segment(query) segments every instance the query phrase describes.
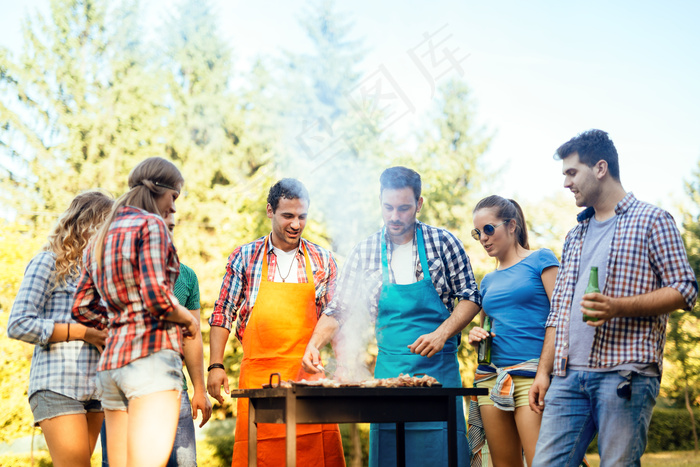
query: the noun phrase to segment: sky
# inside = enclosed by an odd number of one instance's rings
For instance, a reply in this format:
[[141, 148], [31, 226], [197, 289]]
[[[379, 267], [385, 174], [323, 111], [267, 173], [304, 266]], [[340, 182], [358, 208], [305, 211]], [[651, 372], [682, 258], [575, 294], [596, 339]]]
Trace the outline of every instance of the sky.
[[[362, 82], [368, 86], [381, 83], [384, 91], [400, 97], [390, 101], [393, 117], [386, 120], [386, 130], [401, 135], [424, 124], [435, 101], [434, 87], [451, 77], [462, 77], [471, 88], [476, 108], [476, 120], [494, 140], [485, 156], [488, 167], [502, 170], [488, 185], [494, 193], [533, 203], [564, 190], [561, 163], [552, 157], [557, 147], [582, 131], [595, 127], [608, 131], [619, 152], [622, 184], [639, 198], [670, 210], [680, 222], [678, 207], [687, 201], [683, 183], [690, 180], [700, 160], [700, 32], [696, 23], [700, 15], [700, 1], [590, 1], [586, 2], [434, 0], [356, 0], [337, 3], [338, 9], [355, 22], [352, 37], [362, 40], [369, 53], [362, 65]], [[263, 1], [215, 0], [213, 4], [221, 21], [221, 33], [232, 43], [236, 68], [246, 70], [258, 55], [279, 56], [282, 49], [298, 52], [310, 46], [298, 21], [310, 4], [305, 0]], [[0, 22], [0, 44], [16, 51], [21, 47], [20, 20], [35, 8], [46, 10], [49, 0], [25, 0], [21, 2], [3, 0]], [[172, 2], [164, 0], [148, 1], [149, 21], [155, 27], [168, 11]], [[435, 66], [429, 59], [430, 43], [436, 58]]]

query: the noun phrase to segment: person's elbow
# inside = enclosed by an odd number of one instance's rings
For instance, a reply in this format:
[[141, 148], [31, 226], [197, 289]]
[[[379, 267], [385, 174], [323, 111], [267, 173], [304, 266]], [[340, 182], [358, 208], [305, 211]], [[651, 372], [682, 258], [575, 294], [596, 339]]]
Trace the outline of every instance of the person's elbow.
[[20, 325], [17, 320], [10, 319], [7, 326], [7, 331], [8, 337], [12, 339], [21, 340], [23, 333]]

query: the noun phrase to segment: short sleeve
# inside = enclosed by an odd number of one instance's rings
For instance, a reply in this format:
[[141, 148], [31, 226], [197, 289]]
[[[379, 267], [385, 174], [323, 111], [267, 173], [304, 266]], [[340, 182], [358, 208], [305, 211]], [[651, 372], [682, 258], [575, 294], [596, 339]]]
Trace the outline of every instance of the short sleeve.
[[538, 269], [540, 274], [546, 269], [553, 266], [559, 266], [559, 262], [554, 253], [548, 249], [545, 248], [538, 250]]

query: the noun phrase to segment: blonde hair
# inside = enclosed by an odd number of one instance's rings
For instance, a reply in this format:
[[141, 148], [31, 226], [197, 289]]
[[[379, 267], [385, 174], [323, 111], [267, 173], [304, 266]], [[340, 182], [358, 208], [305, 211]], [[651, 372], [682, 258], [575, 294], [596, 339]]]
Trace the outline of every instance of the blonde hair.
[[130, 173], [128, 179], [129, 191], [117, 199], [106, 221], [100, 229], [96, 237], [93, 257], [97, 260], [98, 266], [102, 268], [105, 242], [112, 223], [116, 219], [118, 210], [125, 206], [132, 206], [164, 217], [168, 213], [161, 213], [157, 205], [157, 199], [166, 193], [168, 189], [179, 191], [184, 183], [184, 179], [178, 169], [172, 162], [160, 157], [150, 157], [137, 165]]
[[79, 274], [82, 263], [82, 254], [90, 239], [105, 220], [114, 202], [112, 198], [103, 193], [96, 191], [90, 191], [79, 195], [74, 198], [69, 207], [60, 217], [56, 226], [49, 236], [47, 243], [44, 247], [44, 251], [50, 251], [56, 256], [55, 267], [55, 285], [65, 284], [68, 277], [74, 277]]

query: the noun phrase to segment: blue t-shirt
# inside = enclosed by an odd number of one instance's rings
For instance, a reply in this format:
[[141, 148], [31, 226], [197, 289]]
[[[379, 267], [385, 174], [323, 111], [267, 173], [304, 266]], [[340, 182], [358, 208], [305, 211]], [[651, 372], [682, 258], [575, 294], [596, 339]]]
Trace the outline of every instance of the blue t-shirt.
[[527, 360], [540, 357], [545, 333], [545, 325], [550, 309], [550, 302], [541, 280], [542, 273], [546, 268], [559, 265], [557, 258], [549, 248], [535, 251], [518, 263], [506, 269], [493, 271], [485, 276], [481, 283], [482, 305], [485, 313], [492, 318], [492, 331], [497, 335], [493, 338], [491, 355], [492, 363], [498, 367], [503, 367], [517, 364]]

